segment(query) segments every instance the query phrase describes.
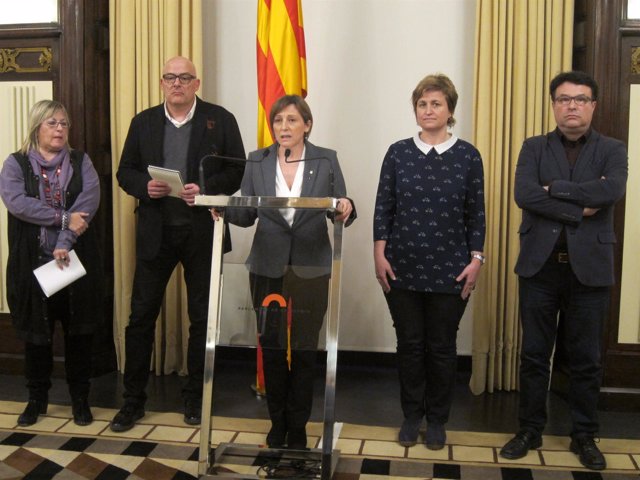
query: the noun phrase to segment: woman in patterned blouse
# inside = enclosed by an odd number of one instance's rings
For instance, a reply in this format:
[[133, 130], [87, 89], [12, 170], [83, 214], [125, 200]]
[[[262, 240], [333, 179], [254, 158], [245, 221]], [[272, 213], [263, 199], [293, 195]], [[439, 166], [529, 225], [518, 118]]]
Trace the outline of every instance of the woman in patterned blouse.
[[427, 421], [425, 441], [427, 447], [434, 450], [443, 448], [446, 440], [445, 424], [448, 420], [455, 382], [457, 357], [456, 342], [458, 326], [484, 261], [483, 250], [485, 227], [482, 160], [477, 148], [448, 131], [455, 123], [453, 116], [458, 96], [453, 83], [444, 74], [428, 75], [419, 82], [411, 97], [417, 123], [421, 129], [415, 136], [396, 142], [389, 147], [382, 165], [376, 199], [374, 225], [374, 256], [376, 276], [384, 292], [396, 331], [398, 364], [404, 420], [399, 433], [399, 443], [404, 446], [415, 446], [424, 416]]

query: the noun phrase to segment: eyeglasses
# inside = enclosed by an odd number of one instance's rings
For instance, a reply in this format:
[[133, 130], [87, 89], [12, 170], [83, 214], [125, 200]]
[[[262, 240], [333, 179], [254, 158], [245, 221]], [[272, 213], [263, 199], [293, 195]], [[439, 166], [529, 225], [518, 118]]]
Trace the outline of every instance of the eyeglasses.
[[556, 103], [562, 106], [568, 106], [573, 100], [577, 106], [584, 106], [588, 103], [592, 102], [593, 100], [592, 98], [585, 95], [571, 96], [562, 95], [554, 99], [554, 103]]
[[44, 122], [44, 124], [48, 127], [52, 129], [56, 129], [59, 125], [62, 129], [68, 129], [70, 125], [67, 121], [64, 120], [58, 121], [54, 119], [50, 119]]
[[166, 85], [173, 85], [178, 78], [181, 85], [186, 85], [190, 84], [192, 80], [196, 78], [196, 77], [192, 75], [187, 73], [183, 73], [178, 75], [170, 73], [162, 75], [162, 79]]

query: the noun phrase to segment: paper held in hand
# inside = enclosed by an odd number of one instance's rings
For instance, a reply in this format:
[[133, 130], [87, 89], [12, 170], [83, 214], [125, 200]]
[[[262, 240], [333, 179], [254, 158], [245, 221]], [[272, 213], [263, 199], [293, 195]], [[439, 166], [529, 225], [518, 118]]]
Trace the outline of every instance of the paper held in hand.
[[68, 266], [60, 269], [55, 259], [35, 269], [33, 272], [46, 296], [49, 297], [72, 283], [86, 274], [86, 270], [79, 259], [75, 251], [71, 249], [69, 256], [70, 261]]
[[179, 198], [179, 193], [185, 188], [181, 176], [180, 171], [176, 170], [168, 169], [161, 167], [150, 165], [148, 167], [148, 171], [151, 177], [155, 180], [166, 182], [170, 186], [171, 190], [169, 196], [171, 196]]

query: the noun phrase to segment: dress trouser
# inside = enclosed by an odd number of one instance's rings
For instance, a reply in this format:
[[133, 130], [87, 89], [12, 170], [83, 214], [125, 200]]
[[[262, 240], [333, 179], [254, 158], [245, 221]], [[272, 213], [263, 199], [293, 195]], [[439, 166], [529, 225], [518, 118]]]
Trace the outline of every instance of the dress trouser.
[[164, 226], [159, 254], [152, 260], [144, 260], [137, 258], [132, 293], [130, 322], [125, 331], [125, 350], [126, 354], [124, 380], [125, 391], [124, 396], [126, 402], [143, 406], [147, 397], [145, 391], [149, 377], [156, 322], [162, 303], [167, 284], [176, 265], [180, 262], [184, 269], [184, 277], [187, 289], [188, 309], [190, 323], [187, 358], [188, 377], [182, 392], [185, 399], [201, 399], [202, 389], [211, 266], [211, 245], [204, 245], [194, 237], [191, 226], [169, 227]]
[[520, 372], [520, 396], [519, 421], [522, 429], [541, 434], [547, 421], [546, 405], [550, 374], [550, 360], [555, 343], [558, 326], [558, 314], [562, 310], [564, 314], [563, 329], [564, 348], [570, 371], [569, 402], [573, 424], [572, 435], [583, 433], [592, 434], [598, 432], [597, 405], [601, 379], [601, 344], [604, 318], [608, 311], [609, 297], [609, 287], [592, 287], [582, 284], [574, 274], [569, 263], [560, 263], [552, 256], [538, 273], [530, 278], [519, 277], [520, 310], [523, 333]]
[[[290, 268], [284, 277], [272, 278], [250, 274], [250, 281], [253, 303], [257, 315], [259, 340], [262, 348], [266, 394], [269, 413], [274, 428], [281, 433], [294, 430], [303, 430], [310, 417], [312, 408], [314, 376], [319, 334], [327, 307], [329, 277], [300, 278]], [[289, 368], [287, 357], [287, 322], [288, 308], [291, 316], [291, 367]], [[283, 307], [273, 299], [267, 308], [262, 306], [265, 298], [271, 294], [279, 294], [287, 305]]]
[[[92, 355], [92, 348], [93, 334], [69, 335], [69, 299], [67, 289], [64, 289], [48, 299], [46, 307], [51, 337], [53, 337], [56, 320], [60, 320], [64, 333], [65, 369], [66, 377], [71, 399], [85, 398], [89, 395]], [[52, 343], [40, 345], [25, 341], [25, 374], [30, 400], [46, 401], [48, 397], [48, 392], [51, 387], [51, 376], [53, 369], [53, 356]]]
[[426, 416], [427, 422], [444, 424], [448, 421], [456, 379], [457, 357], [456, 343], [458, 326], [467, 304], [458, 294], [448, 294], [421, 292], [392, 288], [385, 296], [389, 307], [397, 337], [397, 358], [401, 391], [401, 404], [405, 420], [418, 421]]

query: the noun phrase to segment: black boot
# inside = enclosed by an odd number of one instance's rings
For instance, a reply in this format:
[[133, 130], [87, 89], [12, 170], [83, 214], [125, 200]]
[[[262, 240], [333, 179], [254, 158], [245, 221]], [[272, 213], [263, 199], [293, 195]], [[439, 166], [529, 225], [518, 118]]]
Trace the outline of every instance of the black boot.
[[48, 406], [48, 399], [40, 400], [30, 399], [23, 413], [19, 416], [18, 421], [18, 426], [29, 426], [35, 424], [40, 414], [46, 414]]
[[72, 409], [73, 419], [75, 424], [81, 426], [85, 426], [91, 424], [93, 421], [93, 417], [89, 405], [87, 397], [80, 397], [72, 401]]

